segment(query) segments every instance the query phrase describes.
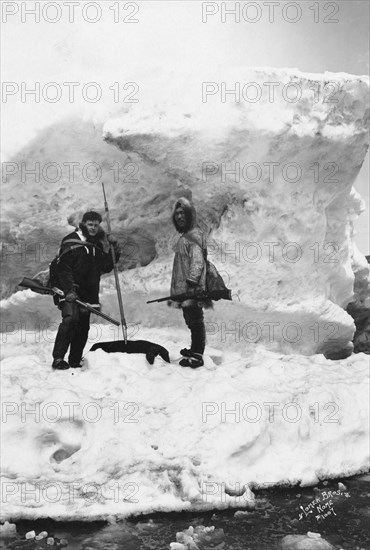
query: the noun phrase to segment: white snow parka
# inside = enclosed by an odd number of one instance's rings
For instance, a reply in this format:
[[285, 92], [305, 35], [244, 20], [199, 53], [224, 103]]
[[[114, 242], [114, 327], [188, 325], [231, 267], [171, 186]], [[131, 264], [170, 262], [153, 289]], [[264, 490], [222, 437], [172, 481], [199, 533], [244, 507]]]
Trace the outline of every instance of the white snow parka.
[[[206, 240], [202, 232], [198, 227], [194, 227], [195, 223], [195, 212], [194, 208], [186, 198], [180, 198], [176, 202], [173, 212], [173, 220], [176, 228], [177, 228], [174, 216], [176, 208], [180, 206], [184, 209], [187, 221], [186, 231], [182, 233], [174, 248], [175, 254], [173, 266], [171, 285], [171, 295], [186, 293], [193, 289], [204, 291], [206, 290], [206, 263], [205, 258], [207, 253]], [[181, 303], [180, 307], [186, 307], [198, 305], [209, 305], [204, 302], [196, 300], [190, 299]], [[179, 302], [172, 302], [172, 305], [179, 307]]]

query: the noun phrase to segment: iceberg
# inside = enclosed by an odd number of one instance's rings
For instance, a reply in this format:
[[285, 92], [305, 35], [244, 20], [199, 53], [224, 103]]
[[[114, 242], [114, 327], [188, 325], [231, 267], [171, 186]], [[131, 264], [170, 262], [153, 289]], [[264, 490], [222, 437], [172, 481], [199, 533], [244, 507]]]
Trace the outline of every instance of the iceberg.
[[[354, 266], [358, 255], [353, 240], [353, 222], [363, 209], [363, 204], [353, 185], [368, 150], [368, 78], [341, 74], [306, 74], [291, 70], [250, 70], [238, 74], [238, 83], [253, 83], [259, 101], [247, 101], [230, 93], [214, 93], [215, 83], [207, 88], [213, 90], [196, 101], [177, 96], [166, 104], [154, 105], [150, 112], [135, 108], [122, 116], [107, 121], [104, 127], [105, 140], [116, 145], [138, 165], [140, 184], [129, 188], [131, 203], [143, 205], [147, 224], [153, 225], [169, 215], [168, 209], [178, 195], [185, 194], [194, 199], [204, 231], [210, 235], [211, 258], [225, 273], [230, 286], [238, 296], [241, 309], [232, 306], [226, 317], [242, 326], [248, 307], [264, 313], [264, 320], [253, 327], [260, 342], [275, 349], [306, 354], [325, 353], [328, 357], [335, 350], [350, 350], [355, 327], [351, 316], [343, 308], [354, 299]], [[369, 267], [361, 254], [363, 271], [358, 271], [363, 282], [360, 300], [369, 294]], [[166, 246], [167, 222], [156, 240], [159, 255]], [[270, 323], [276, 323], [276, 335], [272, 333]], [[289, 86], [297, 93], [292, 97], [288, 93]]]

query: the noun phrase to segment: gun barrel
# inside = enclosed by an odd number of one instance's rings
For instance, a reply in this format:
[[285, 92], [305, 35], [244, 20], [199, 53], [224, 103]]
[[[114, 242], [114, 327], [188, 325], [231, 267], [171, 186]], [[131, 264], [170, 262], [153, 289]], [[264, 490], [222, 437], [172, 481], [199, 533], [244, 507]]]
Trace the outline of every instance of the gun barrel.
[[158, 299], [150, 300], [146, 302], [147, 304], [157, 302], [163, 302], [171, 299], [171, 296], [166, 297], [160, 298]]
[[109, 321], [117, 326], [120, 326], [120, 322], [117, 321], [106, 314], [103, 313], [92, 306], [88, 304], [77, 299], [76, 303], [84, 307], [93, 313]]
[[[18, 286], [21, 286], [29, 289], [35, 292], [51, 294], [56, 294], [64, 298], [64, 293], [59, 289], [55, 287], [51, 288], [47, 287], [43, 287], [41, 283], [29, 278], [23, 278]], [[119, 327], [121, 323], [111, 317], [90, 305], [77, 299], [76, 303], [84, 307], [93, 313], [109, 321]]]
[[175, 301], [184, 301], [190, 299], [200, 299], [204, 296], [202, 295], [198, 295], [190, 294], [182, 293], [184, 294], [173, 295], [153, 300], [147, 301], [146, 303], [162, 302], [170, 300]]
[[44, 287], [40, 282], [30, 278], [24, 277], [20, 283], [18, 285], [29, 289], [35, 292], [40, 292], [49, 294], [53, 294], [55, 293], [53, 289], [54, 288]]
[[183, 301], [191, 299], [198, 300], [203, 300], [208, 299], [217, 301], [221, 299], [232, 300], [231, 291], [230, 289], [223, 289], [221, 290], [217, 290], [209, 292], [210, 293], [205, 292], [201, 292], [198, 294], [182, 294], [174, 295], [152, 300], [146, 302], [146, 303], [163, 302], [168, 300], [177, 301]]

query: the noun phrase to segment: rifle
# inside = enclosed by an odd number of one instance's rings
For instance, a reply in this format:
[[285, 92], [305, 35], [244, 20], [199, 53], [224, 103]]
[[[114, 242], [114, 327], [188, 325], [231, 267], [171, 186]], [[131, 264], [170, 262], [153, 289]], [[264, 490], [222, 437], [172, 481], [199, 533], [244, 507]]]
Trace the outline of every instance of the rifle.
[[232, 300], [231, 293], [231, 289], [223, 289], [221, 290], [216, 290], [209, 292], [201, 291], [194, 294], [182, 293], [183, 294], [174, 295], [152, 300], [146, 302], [146, 303], [163, 302], [168, 300], [177, 301], [181, 302], [190, 299], [201, 300], [208, 299], [217, 301], [221, 299]]
[[[124, 313], [123, 304], [118, 274], [118, 270], [116, 262], [115, 253], [114, 249], [111, 243], [109, 243], [112, 257], [116, 288], [118, 301], [119, 305], [120, 315], [122, 328], [125, 344], [127, 344], [127, 326]], [[104, 203], [106, 215], [106, 220], [108, 231], [111, 234], [111, 227], [110, 223], [109, 210], [106, 198], [104, 184], [102, 181], [102, 186], [104, 198]]]
[[[62, 290], [56, 287], [45, 287], [38, 281], [33, 279], [27, 278], [23, 278], [18, 286], [21, 286], [31, 290], [31, 291], [42, 294], [48, 294], [57, 295], [64, 299], [64, 294]], [[76, 299], [77, 304], [84, 307], [93, 313], [109, 321], [117, 326], [120, 326], [120, 323], [114, 319], [98, 310], [92, 306], [86, 303]]]

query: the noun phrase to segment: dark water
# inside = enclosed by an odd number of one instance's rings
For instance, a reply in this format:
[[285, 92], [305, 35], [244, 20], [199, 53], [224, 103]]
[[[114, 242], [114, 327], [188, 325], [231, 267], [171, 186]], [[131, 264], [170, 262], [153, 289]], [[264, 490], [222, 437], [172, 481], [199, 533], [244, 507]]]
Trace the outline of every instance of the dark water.
[[[225, 550], [276, 550], [283, 536], [297, 534], [304, 535], [309, 531], [318, 533], [337, 548], [347, 550], [370, 550], [370, 474], [351, 478], [321, 483], [318, 487], [256, 491], [256, 509], [242, 516], [234, 517], [235, 510], [229, 511], [203, 513], [157, 514], [108, 525], [102, 522], [86, 523], [59, 523], [49, 520], [17, 523], [18, 538], [7, 541], [0, 541], [0, 548], [14, 549], [29, 548], [54, 548], [41, 543], [27, 542], [23, 538], [27, 531], [33, 530], [37, 533], [45, 529], [50, 535], [68, 540], [67, 550], [167, 550], [170, 543], [176, 541], [176, 532], [185, 530], [191, 525], [213, 526], [224, 531], [224, 546], [205, 546], [201, 548], [221, 548]], [[345, 486], [339, 493], [329, 498], [329, 491], [338, 491], [338, 481], [342, 482]], [[303, 510], [316, 499], [317, 504], [310, 507], [314, 511], [306, 516]], [[320, 517], [328, 511], [331, 500], [331, 511], [327, 517]]]

